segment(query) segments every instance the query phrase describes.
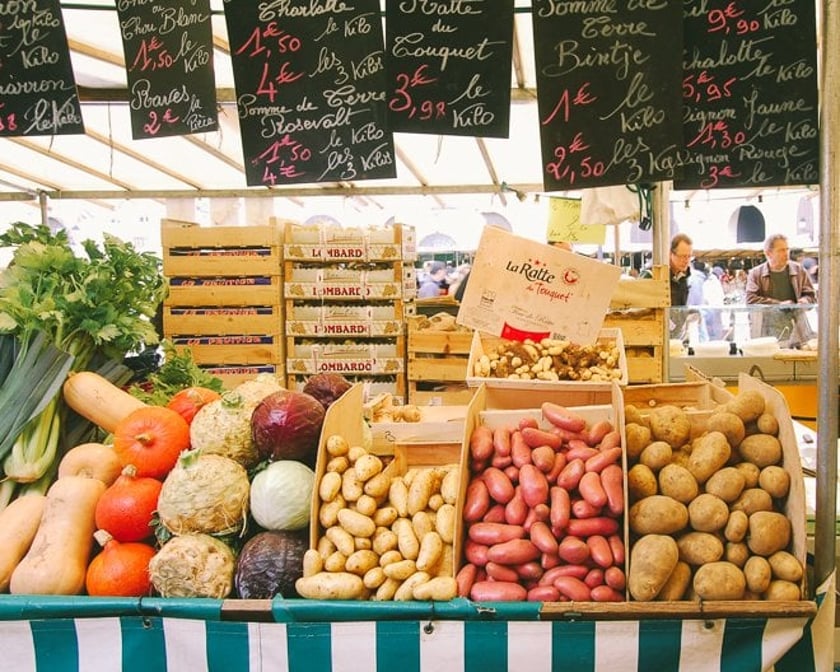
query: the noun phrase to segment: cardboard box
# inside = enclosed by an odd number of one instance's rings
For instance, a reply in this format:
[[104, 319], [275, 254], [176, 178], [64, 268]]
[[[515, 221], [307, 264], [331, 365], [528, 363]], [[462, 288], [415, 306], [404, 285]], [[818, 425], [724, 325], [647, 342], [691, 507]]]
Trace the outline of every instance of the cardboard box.
[[[544, 418], [540, 407], [513, 409], [488, 408], [487, 394], [492, 389], [482, 384], [476, 391], [472, 401], [467, 408], [464, 433], [466, 444], [465, 453], [469, 453], [469, 438], [477, 426], [483, 425], [493, 429], [500, 427], [516, 428], [523, 418], [532, 418], [536, 420], [539, 427], [545, 429], [551, 428], [551, 424]], [[600, 420], [609, 420], [617, 430], [624, 424], [621, 388], [616, 382], [609, 387], [610, 402], [605, 404], [571, 407], [573, 411], [587, 420], [589, 426]], [[618, 518], [619, 525], [618, 529], [627, 548], [628, 533], [625, 514]], [[467, 461], [464, 465], [462, 486], [465, 493], [470, 479], [474, 476], [469, 470], [469, 455], [466, 455]], [[627, 511], [627, 498], [626, 477], [627, 469], [625, 452], [620, 460], [624, 476], [624, 510]], [[542, 400], [562, 403], [548, 390]], [[464, 565], [464, 558], [460, 557], [459, 567]], [[626, 563], [620, 563], [623, 570]], [[464, 493], [461, 498], [466, 498]]]
[[[474, 374], [478, 360], [487, 353], [497, 344], [505, 340], [476, 331], [473, 336], [466, 379], [467, 384], [474, 387], [483, 384], [492, 387], [504, 388], [512, 390], [535, 390], [548, 391], [557, 388], [566, 388], [583, 391], [608, 391], [611, 386], [611, 381], [573, 381], [569, 380], [551, 381], [479, 377]], [[627, 365], [624, 349], [623, 337], [621, 331], [616, 329], [601, 329], [597, 342], [610, 346], [615, 345], [619, 353], [618, 369], [621, 376], [615, 381], [622, 385], [627, 385], [628, 380]]]
[[[339, 399], [333, 403], [327, 411], [322, 428], [315, 470], [315, 486], [313, 490], [310, 523], [310, 548], [317, 548], [318, 542], [325, 532], [319, 520], [321, 502], [318, 491], [318, 485], [326, 470], [326, 465], [330, 458], [326, 450], [326, 443], [329, 437], [335, 434], [343, 436], [350, 446], [363, 445], [363, 390], [361, 384], [356, 384]], [[464, 464], [464, 436], [463, 431], [450, 433], [443, 441], [430, 437], [401, 437], [392, 441], [375, 441], [369, 451], [387, 461], [385, 471], [393, 476], [405, 474], [411, 467], [429, 467]], [[453, 545], [453, 577], [457, 567], [457, 559], [460, 555], [463, 534], [461, 525], [463, 496], [459, 496], [456, 506], [456, 527]]]

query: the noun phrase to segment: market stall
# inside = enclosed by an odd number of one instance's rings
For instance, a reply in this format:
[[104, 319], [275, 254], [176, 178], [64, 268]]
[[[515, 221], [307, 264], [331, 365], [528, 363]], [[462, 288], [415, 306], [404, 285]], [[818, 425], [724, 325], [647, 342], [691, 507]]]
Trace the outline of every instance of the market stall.
[[[148, 578], [159, 597], [98, 597], [82, 576], [82, 584], [54, 589], [66, 577], [39, 564], [46, 536], [43, 525], [30, 526], [32, 555], [26, 549], [10, 574], [10, 594], [0, 596], [0, 645], [7, 661], [18, 670], [148, 669], [829, 669], [833, 664], [837, 377], [818, 378], [819, 418], [814, 562], [809, 562], [800, 456], [793, 433], [792, 417], [778, 395], [748, 377], [739, 378], [739, 390], [752, 391], [773, 411], [763, 420], [776, 429], [749, 430], [763, 439], [771, 458], [756, 448], [740, 476], [740, 490], [727, 498], [697, 488], [728, 468], [733, 449], [746, 440], [746, 424], [756, 423], [765, 413], [741, 415], [703, 386], [705, 397], [676, 398], [672, 388], [639, 390], [637, 422], [625, 417], [635, 382], [656, 382], [666, 377], [667, 349], [644, 338], [665, 328], [662, 278], [652, 281], [643, 307], [650, 319], [614, 315], [606, 330], [581, 318], [575, 332], [599, 347], [584, 352], [562, 338], [490, 345], [477, 331], [454, 366], [465, 366], [463, 407], [444, 422], [392, 421], [394, 426], [375, 426], [368, 445], [361, 388], [356, 378], [339, 391], [330, 387], [328, 404], [291, 395], [305, 395], [313, 373], [371, 373], [369, 377], [395, 376], [383, 395], [410, 396], [417, 380], [396, 375], [432, 367], [439, 379], [451, 383], [450, 362], [428, 362], [406, 319], [414, 306], [406, 289], [413, 284], [402, 226], [375, 229], [338, 245], [319, 225], [294, 229], [295, 234], [315, 232], [315, 238], [280, 236], [272, 226], [238, 227], [253, 235], [246, 253], [235, 249], [242, 240], [196, 241], [189, 225], [166, 241], [166, 275], [176, 281], [164, 307], [164, 328], [183, 352], [192, 345], [204, 364], [245, 366], [245, 370], [218, 371], [240, 398], [209, 397], [192, 403], [190, 419], [175, 422], [179, 441], [171, 461], [140, 476], [162, 480], [164, 489], [171, 473], [189, 481], [190, 461], [219, 455], [235, 443], [235, 466], [226, 467], [240, 486], [263, 459], [274, 464], [304, 460], [311, 496], [303, 517], [303, 480], [272, 489], [295, 495], [295, 532], [308, 531], [308, 539], [296, 538], [294, 597], [251, 598], [238, 582], [234, 591], [238, 543], [224, 537], [246, 534], [246, 522], [273, 531], [249, 497], [251, 519], [242, 497], [234, 514], [224, 510], [221, 527], [188, 529], [169, 487], [168, 511], [158, 508], [166, 539], [157, 540], [157, 568]], [[820, 366], [836, 372], [839, 303], [833, 257], [836, 256], [837, 167], [832, 151], [837, 111], [837, 17], [834, 3], [822, 3], [821, 241]], [[99, 381], [98, 393], [71, 408], [115, 436], [114, 451], [135, 450], [143, 432], [121, 424], [137, 411], [147, 412], [159, 405], [148, 397], [140, 405]], [[242, 115], [246, 131], [241, 138], [249, 183], [272, 187], [258, 191], [262, 200], [300, 166], [278, 161], [288, 134], [269, 148], [256, 127], [269, 106]], [[572, 170], [565, 161], [566, 149], [541, 138], [556, 159], [540, 166], [549, 173], [549, 188], [570, 187], [576, 176], [590, 170], [600, 177], [615, 164], [636, 162], [634, 151], [644, 152], [641, 135], [636, 149], [610, 145], [621, 133], [599, 133], [593, 154]], [[376, 144], [379, 119], [364, 117], [368, 133], [353, 137], [367, 151], [335, 172], [347, 138], [331, 135], [332, 153], [317, 167], [339, 182], [364, 165], [368, 179], [386, 177], [398, 154]], [[694, 494], [671, 498], [664, 513], [676, 513], [677, 524], [655, 514], [655, 492], [641, 491], [629, 472], [639, 466], [661, 472], [667, 466], [682, 466], [696, 481]], [[204, 558], [222, 556], [224, 571], [206, 582], [216, 584], [211, 592], [190, 571], [193, 554], [185, 553], [164, 563], [162, 549], [179, 539], [202, 535]], [[711, 466], [693, 463], [685, 453], [680, 465], [674, 454], [701, 434], [702, 423], [716, 415], [737, 415], [741, 425], [720, 425]], [[690, 520], [688, 507], [705, 494], [721, 500], [726, 517], [741, 512], [724, 556], [723, 524]], [[649, 568], [656, 584], [650, 595], [633, 555], [645, 539], [655, 541], [668, 561]], [[260, 38], [277, 37], [273, 24], [255, 33], [230, 19], [231, 50], [239, 60]], [[295, 81], [285, 67], [275, 82], [240, 70], [236, 87], [270, 94], [272, 104], [276, 85]], [[77, 558], [76, 579], [87, 570], [91, 554], [82, 544], [52, 549], [53, 570]], [[547, 268], [532, 263], [556, 252], [539, 250], [504, 268], [531, 281], [546, 279]], [[673, 424], [686, 430], [679, 440], [654, 435], [654, 406], [671, 406]], [[634, 308], [606, 290], [573, 296], [585, 307]], [[567, 289], [586, 279], [583, 262], [560, 255], [548, 268], [564, 267]], [[217, 475], [192, 485], [191, 495], [241, 493]], [[434, 101], [391, 110], [433, 125]], [[86, 478], [86, 542], [98, 524], [94, 489]], [[649, 178], [657, 182], [672, 173], [668, 155], [651, 159]], [[207, 420], [206, 408], [239, 423], [235, 436]], [[482, 513], [466, 513], [468, 491], [486, 489]], [[669, 220], [663, 203], [653, 220], [662, 250]], [[287, 402], [304, 429], [292, 436], [276, 417], [287, 415]], [[773, 528], [772, 542], [742, 522], [756, 516]], [[679, 547], [681, 533], [704, 535], [702, 550]], [[171, 198], [213, 195], [212, 190], [145, 192]], [[755, 558], [765, 574], [748, 581], [739, 569]], [[514, 464], [512, 433], [531, 436]], [[363, 18], [345, 26], [345, 39], [370, 28]], [[407, 501], [415, 482], [427, 484], [422, 503]], [[568, 460], [583, 472], [556, 486]], [[363, 324], [354, 344], [334, 340], [347, 334], [341, 330]], [[261, 324], [256, 333], [242, 333], [242, 312]], [[494, 176], [494, 193], [528, 194], [503, 184]], [[287, 199], [316, 193], [286, 186], [280, 190]], [[493, 317], [495, 296], [481, 296], [486, 318]], [[594, 103], [583, 81], [575, 106]], [[668, 119], [675, 126], [680, 115], [661, 115], [651, 107], [649, 119]], [[772, 485], [759, 485], [761, 469], [771, 469]], [[337, 65], [324, 57], [313, 77]], [[405, 490], [405, 513], [390, 486]], [[300, 113], [311, 111], [302, 93], [295, 101]], [[577, 547], [560, 556], [561, 536]], [[266, 425], [256, 430], [250, 423], [259, 410]], [[650, 26], [667, 43], [667, 24]], [[423, 85], [423, 65], [407, 83]], [[53, 496], [51, 513], [70, 509]], [[140, 125], [139, 133], [158, 133], [159, 125]], [[741, 501], [741, 490], [754, 490], [755, 501]], [[738, 182], [730, 165], [718, 176]], [[508, 512], [509, 502], [521, 499], [527, 506]], [[295, 161], [309, 149], [294, 142]], [[97, 180], [126, 186], [99, 171]], [[469, 565], [473, 573], [465, 585], [458, 583]], [[115, 194], [78, 191], [91, 199]], [[739, 28], [750, 33], [762, 26], [749, 22]], [[235, 272], [219, 258], [237, 258]], [[520, 311], [524, 299], [497, 318]], [[476, 79], [468, 80], [468, 92], [477, 96]], [[128, 271], [109, 280], [131, 282]], [[337, 194], [360, 193], [340, 184]], [[254, 374], [270, 374], [267, 388]], [[644, 446], [637, 428], [649, 427]], [[182, 449], [199, 449], [182, 462]], [[569, 106], [569, 92], [554, 91]], [[171, 113], [154, 120], [176, 123]], [[226, 164], [224, 150], [210, 153]], [[518, 377], [492, 375], [502, 368]], [[37, 143], [12, 143], [33, 151]], [[575, 362], [567, 361], [563, 352], [575, 351]], [[434, 345], [456, 343], [446, 335]], [[568, 153], [582, 151], [577, 138]], [[279, 510], [262, 502], [262, 512]]]

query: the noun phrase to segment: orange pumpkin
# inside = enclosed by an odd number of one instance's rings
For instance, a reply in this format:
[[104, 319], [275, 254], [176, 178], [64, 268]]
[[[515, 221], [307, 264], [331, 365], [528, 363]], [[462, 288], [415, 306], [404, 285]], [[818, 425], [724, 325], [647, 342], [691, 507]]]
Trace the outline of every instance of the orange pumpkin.
[[146, 477], [137, 477], [135, 465], [128, 465], [122, 471], [121, 475], [108, 488], [98, 500], [95, 511], [95, 522], [98, 529], [106, 530], [113, 538], [120, 542], [135, 542], [147, 539], [153, 535], [154, 530], [151, 526], [159, 495], [162, 488], [162, 482], [156, 478]]
[[118, 423], [114, 430], [114, 449], [123, 465], [134, 465], [136, 469], [136, 476], [163, 479], [175, 465], [181, 452], [190, 448], [190, 428], [186, 420], [174, 410], [160, 406], [146, 406], [132, 412]]
[[152, 590], [149, 569], [149, 564], [156, 551], [151, 545], [137, 542], [122, 543], [114, 539], [105, 531], [99, 529], [94, 536], [104, 549], [90, 562], [86, 574], [85, 587], [89, 596], [142, 597], [150, 595]]
[[198, 386], [193, 386], [184, 389], [175, 394], [167, 404], [167, 407], [177, 412], [190, 424], [196, 414], [204, 405], [221, 397], [219, 393], [209, 388]]

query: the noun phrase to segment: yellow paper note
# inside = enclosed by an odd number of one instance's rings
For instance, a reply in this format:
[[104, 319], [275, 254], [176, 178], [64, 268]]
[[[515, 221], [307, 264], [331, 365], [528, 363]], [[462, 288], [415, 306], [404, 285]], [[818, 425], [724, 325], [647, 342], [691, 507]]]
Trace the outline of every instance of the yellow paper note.
[[572, 243], [603, 245], [605, 241], [606, 233], [606, 227], [602, 225], [584, 225], [580, 223], [581, 200], [577, 199], [557, 197], [550, 197], [549, 202], [549, 213], [547, 231], [547, 242], [566, 241]]

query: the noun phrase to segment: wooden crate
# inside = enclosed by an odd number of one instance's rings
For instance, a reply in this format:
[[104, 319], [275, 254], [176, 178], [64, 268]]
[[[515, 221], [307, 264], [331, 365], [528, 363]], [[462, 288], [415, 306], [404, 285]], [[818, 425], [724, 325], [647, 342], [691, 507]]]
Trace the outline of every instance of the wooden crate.
[[416, 257], [416, 238], [412, 227], [399, 224], [378, 229], [370, 228], [344, 227], [327, 225], [305, 225], [286, 223], [284, 237], [284, 256], [286, 260], [313, 261], [323, 263], [337, 262], [372, 261], [394, 262], [405, 259], [413, 261]]
[[252, 335], [206, 336], [174, 336], [169, 339], [177, 350], [189, 349], [195, 362], [201, 365], [232, 365], [278, 364], [284, 361], [284, 345], [282, 337], [278, 336], [252, 334]]
[[165, 302], [165, 306], [208, 307], [241, 306], [267, 306], [280, 305], [282, 288], [279, 275], [271, 276], [184, 278], [171, 278], [169, 295]]
[[227, 307], [191, 307], [165, 306], [163, 313], [163, 327], [165, 335], [228, 335], [251, 334], [282, 334], [284, 323], [281, 304], [265, 306]]
[[702, 410], [709, 410], [730, 400], [733, 396], [729, 391], [710, 382], [702, 381], [690, 382], [630, 385], [624, 389], [624, 403], [644, 409], [648, 409], [665, 404], [672, 405], [687, 409]]
[[247, 226], [200, 226], [196, 223], [165, 219], [161, 223], [161, 241], [163, 249], [163, 274], [170, 277], [182, 276], [186, 277], [272, 275], [280, 275], [282, 266], [282, 227], [275, 225]]
[[605, 317], [604, 327], [620, 329], [623, 335], [629, 383], [662, 383], [667, 377], [667, 313], [670, 302], [669, 270], [667, 266], [653, 267], [653, 279], [623, 279], [619, 281], [610, 303], [610, 310]]
[[417, 317], [408, 320], [407, 353], [407, 375], [409, 403], [420, 405], [455, 404], [468, 404], [472, 396], [472, 392], [465, 383], [472, 339], [472, 331], [459, 330], [453, 331], [438, 331], [431, 329], [422, 329], [418, 326], [427, 318]]
[[276, 376], [282, 385], [284, 380], [284, 372], [282, 364], [263, 364], [250, 366], [240, 365], [214, 366], [202, 366], [201, 368], [216, 377], [222, 380], [224, 388], [228, 390], [232, 389], [241, 383], [254, 378], [260, 374], [271, 374]]

